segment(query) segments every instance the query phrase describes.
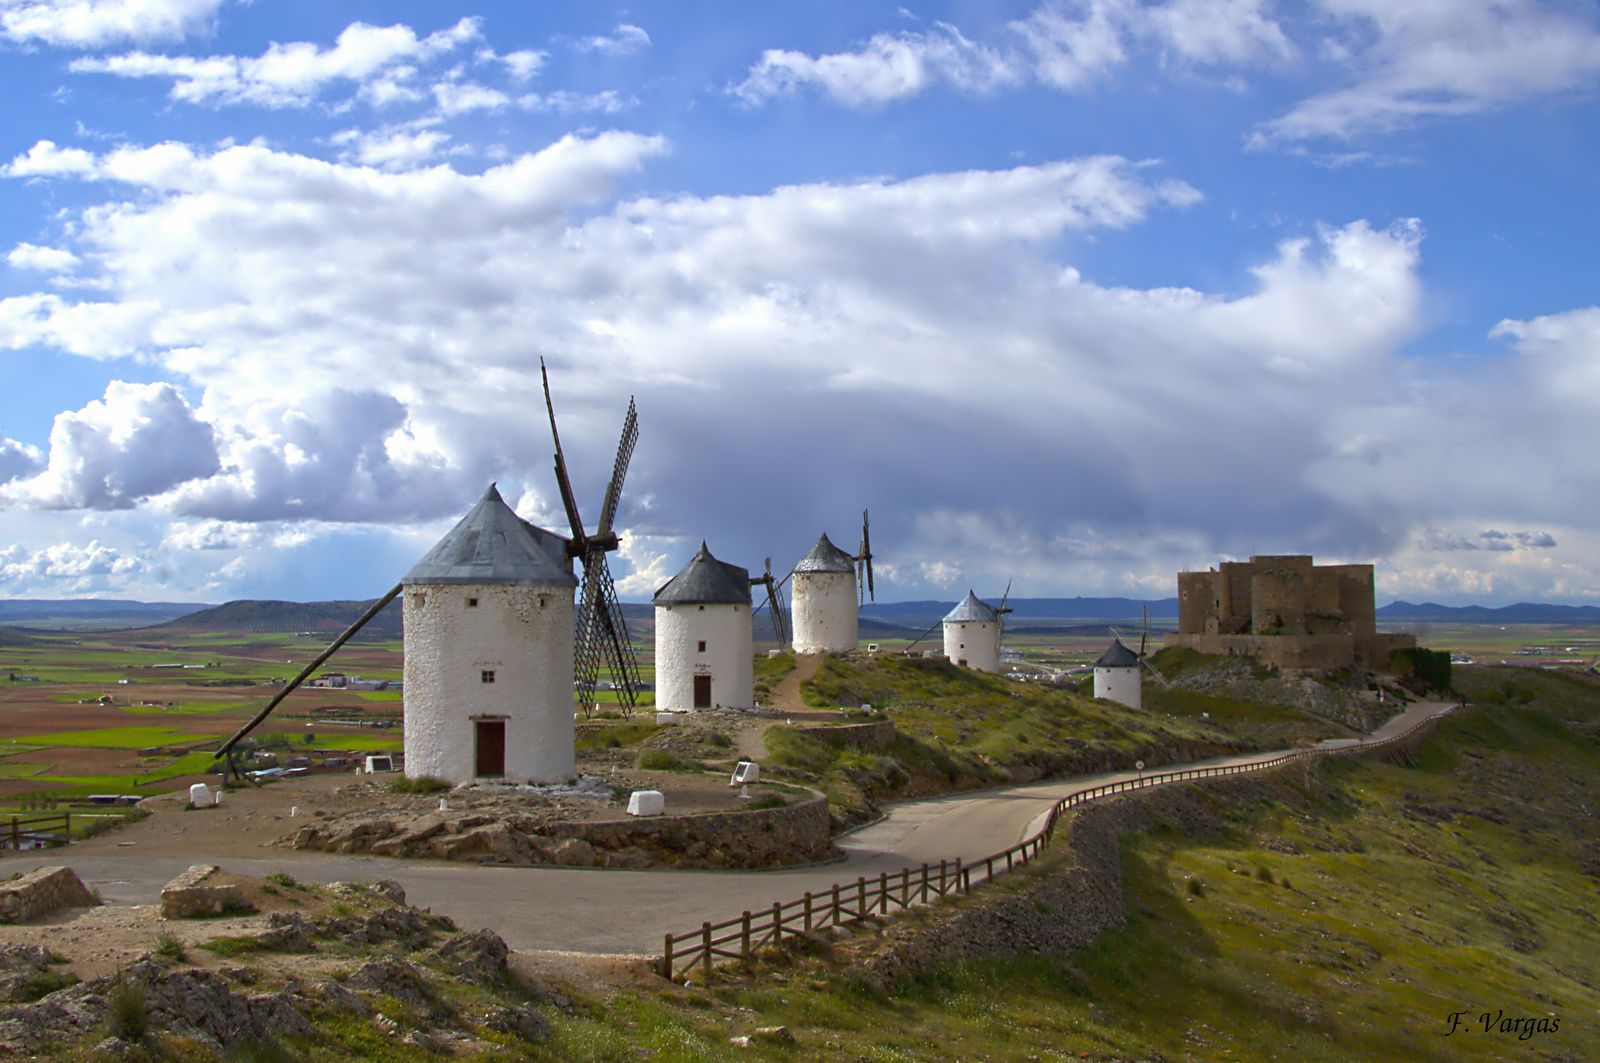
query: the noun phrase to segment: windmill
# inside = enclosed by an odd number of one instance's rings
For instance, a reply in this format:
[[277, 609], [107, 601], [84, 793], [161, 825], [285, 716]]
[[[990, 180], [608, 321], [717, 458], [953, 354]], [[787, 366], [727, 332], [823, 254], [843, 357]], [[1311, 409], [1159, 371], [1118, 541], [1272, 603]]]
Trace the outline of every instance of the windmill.
[[782, 587], [788, 580], [792, 572], [781, 580], [775, 580], [771, 566], [771, 557], [766, 557], [764, 575], [749, 579], [750, 587], [763, 586], [766, 592], [765, 602], [758, 603], [752, 613], [752, 624], [755, 614], [765, 607], [770, 609], [776, 639], [780, 647], [788, 644], [788, 634], [784, 617], [785, 608], [782, 596]]
[[638, 436], [636, 406], [630, 397], [611, 477], [603, 497], [599, 523], [594, 533], [585, 532], [561, 447], [547, 370], [541, 357], [541, 375], [554, 446], [555, 474], [572, 533], [567, 549], [570, 557], [581, 562], [583, 573], [577, 610], [574, 656], [574, 687], [585, 716], [592, 714], [602, 665], [609, 667], [624, 715], [631, 715], [640, 683], [639, 670], [607, 560], [608, 553], [618, 549], [621, 541], [612, 529], [623, 482]]
[[856, 565], [858, 600], [858, 607], [865, 604], [868, 599], [875, 601], [875, 591], [873, 583], [872, 558], [870, 539], [869, 516], [868, 511], [864, 509], [861, 540], [858, 552], [853, 559]]

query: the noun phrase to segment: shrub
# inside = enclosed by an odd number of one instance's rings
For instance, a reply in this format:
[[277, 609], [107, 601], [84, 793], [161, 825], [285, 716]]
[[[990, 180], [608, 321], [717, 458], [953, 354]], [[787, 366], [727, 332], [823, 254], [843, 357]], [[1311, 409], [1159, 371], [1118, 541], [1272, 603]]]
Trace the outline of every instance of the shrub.
[[1257, 870], [1256, 876], [1258, 880], [1268, 884], [1273, 883], [1274, 877], [1270, 870], [1264, 866], [1259, 866]]
[[149, 1018], [145, 990], [142, 984], [125, 979], [120, 971], [107, 998], [107, 1020], [110, 1035], [125, 1041], [135, 1042], [142, 1041], [149, 1031]]
[[305, 889], [302, 885], [288, 873], [281, 871], [274, 871], [263, 876], [263, 881], [270, 884], [284, 888], [293, 889]]
[[70, 973], [61, 971], [45, 971], [28, 975], [20, 983], [15, 990], [13, 999], [23, 1002], [35, 1001], [56, 991], [77, 984], [79, 979]]
[[154, 951], [159, 956], [175, 962], [182, 962], [186, 957], [185, 951], [180, 941], [174, 936], [164, 932], [156, 939]]
[[392, 780], [389, 785], [389, 792], [399, 794], [431, 794], [443, 792], [452, 789], [451, 784], [435, 777], [423, 776], [412, 778], [400, 776]]
[[1205, 892], [1205, 886], [1202, 880], [1195, 878], [1191, 878], [1188, 882], [1187, 888], [1189, 893], [1195, 897], [1203, 897]]
[[770, 793], [761, 796], [750, 802], [746, 809], [752, 811], [788, 807], [788, 801], [780, 794]]
[[697, 761], [683, 757], [671, 751], [658, 749], [641, 752], [635, 765], [642, 770], [679, 771], [701, 771], [704, 767]]

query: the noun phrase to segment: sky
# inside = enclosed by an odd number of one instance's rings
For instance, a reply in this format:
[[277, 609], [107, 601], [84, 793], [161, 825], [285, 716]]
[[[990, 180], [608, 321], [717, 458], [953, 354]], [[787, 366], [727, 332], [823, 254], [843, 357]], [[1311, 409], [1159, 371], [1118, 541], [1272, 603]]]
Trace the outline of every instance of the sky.
[[546, 360], [581, 510], [593, 526], [630, 395], [642, 430], [623, 494], [613, 566], [624, 598], [644, 601], [705, 541], [725, 561], [786, 572], [822, 531], [852, 549], [869, 507], [880, 599], [1000, 594], [1172, 596], [1177, 571], [1267, 552], [1376, 564], [1379, 600], [1600, 602], [1600, 209], [1600, 9], [1585, 0], [1020, 0], [602, 3], [316, 2], [293, 0], [0, 0], [0, 525], [0, 598], [118, 597], [173, 601], [364, 598], [385, 592], [494, 482], [524, 517], [565, 532], [537, 369]]

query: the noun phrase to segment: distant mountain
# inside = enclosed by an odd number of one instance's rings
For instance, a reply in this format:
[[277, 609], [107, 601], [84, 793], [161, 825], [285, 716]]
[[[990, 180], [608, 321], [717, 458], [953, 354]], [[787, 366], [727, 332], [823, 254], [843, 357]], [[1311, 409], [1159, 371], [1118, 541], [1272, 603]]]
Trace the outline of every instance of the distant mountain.
[[[1006, 604], [1014, 611], [1006, 618], [1007, 628], [1032, 630], [1040, 633], [1097, 634], [1105, 631], [1105, 624], [1085, 625], [1071, 622], [1091, 621], [1116, 622], [1125, 625], [1140, 620], [1143, 608], [1148, 607], [1150, 619], [1158, 626], [1167, 627], [1177, 617], [1177, 598], [1146, 600], [1114, 597], [1030, 598], [1012, 597]], [[956, 605], [955, 601], [920, 600], [894, 603], [869, 603], [861, 608], [862, 623], [873, 621], [905, 626], [921, 631], [938, 621]], [[997, 607], [999, 597], [984, 599]], [[1086, 625], [1091, 631], [1078, 631]]]
[[139, 627], [160, 624], [209, 607], [204, 603], [143, 602], [130, 600], [90, 599], [50, 600], [32, 599], [0, 600], [0, 624], [55, 629], [99, 629]]
[[1480, 606], [1447, 606], [1434, 603], [1415, 603], [1397, 601], [1376, 610], [1379, 619], [1474, 623], [1525, 624], [1532, 623], [1600, 623], [1600, 606], [1574, 606], [1544, 603], [1521, 603], [1495, 608]]

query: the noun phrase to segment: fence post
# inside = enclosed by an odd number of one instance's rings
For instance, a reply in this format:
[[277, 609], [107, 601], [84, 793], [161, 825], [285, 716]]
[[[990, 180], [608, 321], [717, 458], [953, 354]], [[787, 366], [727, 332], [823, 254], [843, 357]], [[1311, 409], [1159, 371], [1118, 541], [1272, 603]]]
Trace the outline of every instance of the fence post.
[[832, 887], [832, 922], [836, 927], [840, 922], [840, 889], [838, 883], [834, 883]]
[[901, 899], [900, 903], [902, 908], [909, 908], [911, 904], [909, 886], [909, 867], [903, 867], [901, 874]]
[[963, 866], [961, 858], [959, 856], [955, 859], [954, 866], [954, 888], [960, 888], [962, 878]]
[[888, 887], [887, 872], [880, 873], [879, 892], [879, 913], [886, 914], [888, 910]]
[[750, 937], [751, 915], [748, 909], [742, 912], [741, 931], [741, 956], [747, 958], [750, 953]]
[[813, 895], [811, 891], [806, 891], [804, 898], [804, 931], [809, 934], [813, 928]]
[[709, 984], [712, 968], [712, 942], [711, 925], [709, 921], [703, 923], [702, 931], [703, 955], [702, 961], [703, 977], [704, 981]]
[[774, 902], [772, 906], [773, 928], [773, 944], [776, 946], [781, 944], [782, 926], [782, 919], [781, 906], [779, 902]]
[[921, 867], [921, 902], [926, 904], [928, 896], [928, 882], [930, 867], [929, 863], [924, 862]]
[[858, 876], [858, 896], [857, 915], [858, 919], [866, 919], [868, 912], [866, 897], [866, 881], [864, 876]]
[[12, 848], [16, 851], [21, 851], [20, 823], [17, 816], [13, 816], [11, 821], [12, 831]]
[[70, 843], [71, 826], [70, 825], [70, 811], [66, 811], [63, 815], [64, 828], [63, 832], [67, 837], [67, 838]]
[[662, 976], [669, 980], [673, 980], [673, 937], [672, 933], [666, 933], [664, 943], [662, 966]]
[[939, 863], [939, 893], [941, 897], [945, 896], [947, 888], [946, 881], [946, 877], [947, 873], [946, 868], [947, 863], [946, 859], [941, 859]]

